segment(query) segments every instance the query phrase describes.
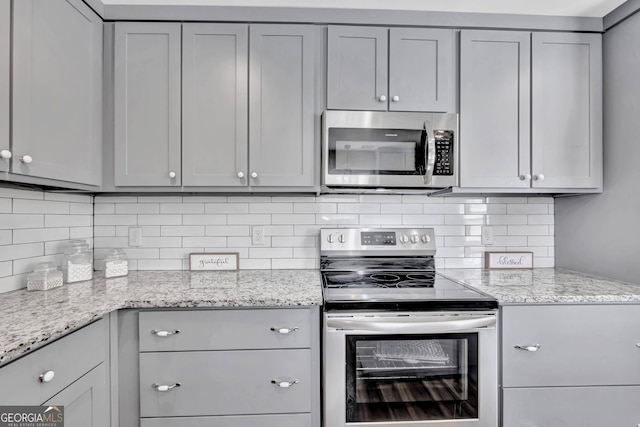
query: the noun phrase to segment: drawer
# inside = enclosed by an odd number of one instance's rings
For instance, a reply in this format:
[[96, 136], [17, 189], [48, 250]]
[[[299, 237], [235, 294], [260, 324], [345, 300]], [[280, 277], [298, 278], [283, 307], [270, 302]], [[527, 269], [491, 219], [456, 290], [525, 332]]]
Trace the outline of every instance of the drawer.
[[[288, 350], [182, 352], [140, 353], [140, 417], [272, 414], [293, 413], [311, 413], [311, 355], [308, 349]], [[163, 385], [181, 384], [181, 386], [162, 392], [151, 386], [155, 383]], [[284, 388], [271, 383], [272, 380], [281, 381], [299, 380], [297, 384]]]
[[[166, 311], [140, 312], [139, 319], [140, 351], [174, 351], [291, 348], [310, 348], [310, 330], [311, 318], [309, 309], [221, 309], [215, 310]], [[180, 331], [179, 333], [166, 336], [159, 336], [151, 331]]]
[[312, 427], [311, 414], [290, 414], [288, 415], [264, 415], [242, 416], [209, 417], [169, 418], [143, 418], [140, 423], [140, 427], [240, 427]]
[[[564, 386], [633, 385], [640, 384], [640, 349], [637, 345], [640, 341], [640, 305], [556, 305], [552, 306], [503, 306], [502, 321], [502, 333], [503, 387]], [[514, 346], [529, 346], [540, 345], [537, 351], [518, 350]]]
[[615, 426], [636, 426], [640, 424], [640, 412], [637, 407], [640, 400], [640, 386], [614, 386], [612, 387], [573, 387], [504, 389], [503, 394], [503, 426], [508, 427], [592, 427]]
[[[4, 405], [40, 405], [96, 366], [105, 360], [108, 334], [108, 323], [104, 318], [57, 340], [5, 366], [0, 369], [0, 402]], [[48, 371], [54, 371], [54, 378], [49, 382], [40, 382], [39, 376]]]

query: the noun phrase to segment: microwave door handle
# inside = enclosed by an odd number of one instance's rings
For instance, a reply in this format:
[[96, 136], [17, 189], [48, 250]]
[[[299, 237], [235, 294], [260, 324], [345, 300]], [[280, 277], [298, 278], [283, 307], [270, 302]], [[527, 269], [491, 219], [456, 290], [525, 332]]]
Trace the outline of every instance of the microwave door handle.
[[425, 147], [426, 167], [426, 172], [424, 178], [424, 184], [427, 185], [431, 184], [435, 163], [436, 152], [435, 143], [435, 135], [427, 126], [427, 122], [425, 122], [424, 127], [424, 132], [427, 143], [427, 146]]

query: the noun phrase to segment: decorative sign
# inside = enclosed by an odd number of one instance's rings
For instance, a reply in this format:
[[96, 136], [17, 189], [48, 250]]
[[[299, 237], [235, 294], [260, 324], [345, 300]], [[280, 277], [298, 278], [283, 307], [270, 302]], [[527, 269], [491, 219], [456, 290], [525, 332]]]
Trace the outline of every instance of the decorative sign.
[[533, 252], [485, 252], [485, 268], [492, 269], [533, 269]]
[[238, 270], [239, 264], [239, 253], [191, 253], [189, 256], [190, 271], [215, 271], [234, 270]]

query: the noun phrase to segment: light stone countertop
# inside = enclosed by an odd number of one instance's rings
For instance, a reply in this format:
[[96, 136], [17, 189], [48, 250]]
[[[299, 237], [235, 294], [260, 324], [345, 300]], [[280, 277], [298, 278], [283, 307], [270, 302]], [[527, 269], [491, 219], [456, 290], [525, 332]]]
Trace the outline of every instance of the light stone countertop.
[[[0, 366], [116, 310], [130, 308], [227, 307], [266, 307], [309, 306], [322, 304], [321, 278], [319, 270], [241, 270], [237, 272], [133, 271], [126, 277], [109, 279], [96, 278], [92, 281], [67, 285], [47, 291], [37, 292], [21, 290], [0, 295]], [[451, 279], [471, 286], [498, 299], [501, 304], [546, 303], [640, 303], [640, 284], [632, 284], [561, 269], [543, 268], [531, 270], [444, 269], [437, 271]]]
[[132, 271], [128, 276], [108, 279], [99, 278], [86, 282], [65, 285], [46, 291], [35, 291], [19, 290], [0, 295], [0, 366], [28, 352], [46, 344], [115, 310], [129, 308], [223, 307], [277, 307], [322, 305], [322, 296], [320, 274], [318, 270], [241, 270], [236, 272]]
[[439, 273], [451, 279], [473, 287], [498, 299], [500, 305], [530, 303], [640, 303], [640, 284], [633, 284], [558, 268], [538, 268], [531, 270], [498, 270], [476, 269], [446, 269], [438, 270]]

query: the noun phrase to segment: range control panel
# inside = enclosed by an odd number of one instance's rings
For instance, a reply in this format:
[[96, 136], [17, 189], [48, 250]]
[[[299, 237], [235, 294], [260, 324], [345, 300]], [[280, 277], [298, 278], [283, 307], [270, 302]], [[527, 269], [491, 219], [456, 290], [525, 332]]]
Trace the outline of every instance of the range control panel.
[[454, 174], [454, 132], [449, 130], [436, 130], [434, 133], [436, 152], [435, 162], [433, 175], [450, 176]]
[[405, 228], [383, 229], [338, 228], [321, 229], [321, 253], [342, 252], [366, 253], [371, 255], [378, 254], [405, 254], [414, 252], [418, 255], [435, 255], [435, 237], [433, 228]]

